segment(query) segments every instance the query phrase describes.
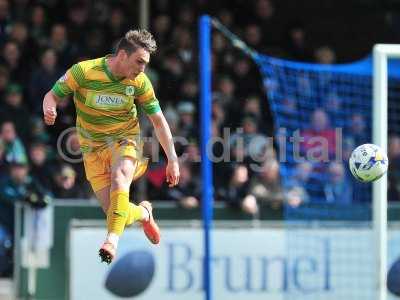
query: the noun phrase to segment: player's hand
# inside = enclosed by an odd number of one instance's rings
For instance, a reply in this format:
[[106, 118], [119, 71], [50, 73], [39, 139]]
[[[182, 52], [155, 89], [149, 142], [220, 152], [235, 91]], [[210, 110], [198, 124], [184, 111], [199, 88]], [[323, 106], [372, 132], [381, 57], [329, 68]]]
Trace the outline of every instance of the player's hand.
[[179, 182], [180, 173], [179, 169], [179, 165], [177, 160], [175, 161], [176, 160], [172, 161], [168, 161], [167, 167], [166, 170], [166, 180], [168, 184], [169, 187], [173, 187], [177, 185]]
[[53, 125], [55, 122], [57, 115], [56, 109], [55, 108], [47, 107], [49, 108], [44, 108], [44, 120], [46, 125]]

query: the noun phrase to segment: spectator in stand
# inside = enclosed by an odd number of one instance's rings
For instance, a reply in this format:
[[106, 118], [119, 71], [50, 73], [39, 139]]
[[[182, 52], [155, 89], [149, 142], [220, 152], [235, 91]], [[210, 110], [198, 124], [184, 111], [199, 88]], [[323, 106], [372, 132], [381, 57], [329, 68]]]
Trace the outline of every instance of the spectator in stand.
[[[303, 97], [310, 98], [313, 96], [313, 92], [314, 92], [311, 82], [312, 82], [308, 76], [304, 74], [299, 73], [298, 76], [294, 77], [297, 82], [297, 88], [302, 91]], [[308, 119], [308, 115], [303, 117], [307, 117]]]
[[5, 227], [0, 223], [0, 278], [11, 277], [12, 277], [12, 273], [13, 265], [12, 267], [13, 260], [12, 239], [11, 235], [10, 233], [6, 231]]
[[[194, 164], [199, 164], [201, 161], [200, 153], [200, 149], [198, 144], [196, 140], [195, 139], [190, 141], [189, 142], [185, 147], [184, 152], [181, 157], [184, 162], [188, 162]], [[201, 171], [199, 170], [198, 170], [199, 172]], [[193, 165], [192, 168], [193, 170]]]
[[9, 84], [9, 80], [10, 76], [9, 72], [6, 66], [2, 65], [0, 65], [0, 99], [4, 99], [6, 95], [6, 90]]
[[303, 204], [309, 202], [309, 199], [308, 194], [305, 188], [300, 186], [295, 186], [283, 191], [284, 192], [285, 200], [284, 200], [287, 205], [294, 208], [298, 207]]
[[228, 119], [227, 117], [226, 125], [229, 127], [234, 127], [239, 126], [240, 122], [239, 116], [242, 108], [240, 102], [236, 100], [235, 94], [236, 88], [235, 84], [232, 79], [228, 76], [223, 75], [218, 81], [217, 85], [217, 89], [213, 95], [213, 99], [215, 99], [221, 104], [223, 108], [227, 113]]
[[32, 8], [29, 29], [31, 38], [36, 42], [36, 43], [40, 48], [45, 46], [47, 38], [47, 32], [48, 22], [45, 8], [41, 4], [37, 4]]
[[313, 167], [311, 163], [307, 161], [305, 161], [298, 164], [295, 168], [294, 174], [289, 179], [285, 188], [285, 202], [291, 206], [296, 207], [303, 203], [309, 202], [309, 196], [306, 190], [309, 188], [310, 180], [313, 171]]
[[237, 208], [244, 212], [253, 216], [257, 214], [259, 210], [256, 198], [250, 193], [250, 187], [249, 172], [247, 166], [243, 164], [231, 163], [231, 176], [229, 182], [227, 186], [223, 186], [217, 187], [216, 195], [217, 199], [221, 200], [225, 202], [232, 207]]
[[258, 25], [254, 24], [250, 24], [245, 27], [244, 35], [244, 39], [247, 44], [252, 48], [257, 50], [261, 52], [264, 52], [265, 50], [262, 37], [262, 33], [261, 29]]
[[[325, 110], [318, 108], [311, 113], [311, 123], [309, 128], [301, 132], [299, 142], [300, 149], [296, 149], [293, 151], [300, 150], [300, 156], [294, 158], [297, 159], [304, 159], [312, 163], [313, 167], [313, 171], [308, 181], [307, 190], [310, 197], [310, 202], [319, 202], [319, 203], [327, 201], [327, 197], [329, 197], [329, 201], [333, 201], [341, 188], [347, 188], [347, 186], [338, 187], [334, 189], [333, 186], [329, 191], [328, 195], [326, 191], [326, 181], [341, 183], [340, 179], [345, 178], [344, 168], [343, 171], [342, 178], [339, 178], [342, 165], [333, 165], [330, 167], [328, 163], [333, 159], [335, 159], [336, 149], [336, 134], [335, 130], [331, 128], [329, 118]], [[347, 195], [345, 190], [342, 195]]]
[[248, 96], [252, 94], [256, 94], [260, 90], [259, 86], [259, 82], [256, 80], [249, 80], [252, 76], [252, 65], [249, 60], [249, 59], [245, 57], [239, 56], [235, 61], [233, 65], [233, 79], [235, 83], [240, 83], [236, 87], [235, 95], [242, 98]]
[[87, 28], [91, 28], [89, 22], [88, 18], [89, 14], [89, 3], [85, 3], [85, 1], [73, 1], [69, 7], [67, 12], [68, 16], [68, 36], [72, 43], [76, 44], [81, 45], [85, 43], [85, 33], [87, 32]]
[[260, 33], [263, 38], [263, 44], [270, 46], [277, 46], [281, 43], [281, 38], [283, 35], [282, 29], [283, 29], [281, 18], [277, 15], [275, 7], [273, 1], [269, 0], [258, 0], [254, 2], [255, 4], [253, 10], [248, 16], [250, 20], [247, 21], [258, 25], [262, 32]]
[[197, 140], [193, 139], [188, 141], [188, 144], [184, 147], [184, 151], [181, 156], [181, 158], [182, 162], [190, 164], [191, 172], [196, 177], [200, 176], [201, 168], [200, 161], [201, 163], [200, 149]]
[[213, 100], [212, 103], [212, 119], [215, 124], [217, 127], [218, 132], [222, 132], [223, 128], [226, 123], [226, 112], [222, 105], [221, 106], [221, 102], [217, 100]]
[[161, 60], [161, 82], [168, 82], [168, 85], [161, 85], [159, 90], [160, 98], [166, 99], [170, 99], [175, 102], [179, 100], [178, 96], [180, 95], [175, 92], [180, 90], [182, 80], [184, 79], [186, 75], [184, 72], [184, 67], [182, 62], [176, 53], [172, 51], [166, 53], [164, 59]]
[[192, 69], [192, 66], [195, 61], [193, 45], [193, 38], [191, 32], [185, 27], [177, 27], [172, 34], [172, 42], [176, 50], [175, 50], [178, 55], [179, 59], [183, 62], [186, 69]]
[[280, 182], [279, 165], [278, 161], [275, 159], [266, 160], [262, 165], [261, 168], [251, 180], [250, 187], [250, 193], [257, 199], [258, 205], [269, 205], [276, 208], [282, 205], [284, 199], [284, 195], [282, 187]]
[[23, 0], [19, 0], [15, 1], [12, 1], [12, 11], [13, 15], [12, 15], [14, 20], [24, 20], [28, 18], [29, 14], [30, 5], [29, 1]]
[[[165, 172], [167, 163], [161, 151], [161, 147], [158, 142], [156, 137], [150, 127], [146, 132], [143, 142], [143, 149], [144, 157], [147, 157], [149, 160], [148, 164], [148, 168], [144, 175], [145, 182], [146, 188], [146, 197], [150, 200], [162, 200], [166, 199], [166, 188], [164, 184], [166, 177]], [[168, 121], [171, 130], [177, 130], [178, 116], [173, 108], [168, 108], [164, 110], [164, 115]], [[175, 146], [177, 150], [181, 145], [178, 143]], [[172, 135], [177, 137], [176, 133]], [[172, 123], [169, 121], [172, 120]], [[134, 192], [134, 189], [131, 190]]]
[[[371, 193], [368, 191], [369, 187], [363, 183], [357, 180], [352, 174], [349, 167], [345, 167], [345, 176], [347, 182], [351, 183], [353, 192], [353, 203], [361, 203], [366, 202], [365, 193]], [[342, 163], [347, 166], [350, 157], [352, 152], [356, 147], [353, 137], [350, 135], [347, 136], [345, 135], [342, 141]], [[344, 130], [344, 134], [349, 131]], [[389, 166], [390, 168], [390, 163]]]
[[347, 136], [353, 140], [354, 145], [360, 145], [368, 142], [369, 138], [368, 140], [367, 133], [368, 131], [365, 120], [363, 115], [356, 113], [351, 116], [351, 119], [349, 123], [350, 127], [347, 133]]
[[51, 166], [51, 162], [48, 156], [48, 150], [46, 144], [40, 142], [36, 142], [31, 145], [29, 149], [30, 169], [30, 173], [45, 189], [51, 190], [52, 186], [52, 180], [51, 180], [54, 170]]
[[27, 156], [25, 148], [22, 142], [17, 135], [13, 121], [6, 121], [2, 123], [0, 131], [0, 137], [4, 144], [4, 159], [6, 163], [10, 163], [14, 161], [27, 161]]
[[[280, 112], [284, 117], [286, 119], [294, 118], [292, 117], [297, 114], [298, 106], [297, 107], [298, 104], [296, 100], [288, 97], [288, 98], [283, 99], [282, 103], [282, 107], [279, 108]], [[298, 128], [299, 128], [298, 120], [294, 120], [291, 122], [295, 122], [293, 127]]]
[[325, 198], [327, 203], [348, 205], [352, 203], [352, 196], [353, 196], [351, 183], [346, 179], [344, 165], [340, 162], [330, 162], [328, 169], [328, 180], [325, 184], [324, 188]]
[[[157, 41], [161, 45], [168, 45], [170, 42], [171, 34], [172, 26], [171, 28], [172, 23], [170, 15], [165, 14], [160, 14], [153, 19], [151, 31]], [[152, 61], [153, 61], [152, 66], [163, 66], [165, 57], [168, 50], [167, 47], [160, 47], [157, 52], [153, 54]]]
[[64, 199], [72, 199], [76, 198], [87, 199], [88, 195], [84, 191], [76, 182], [76, 173], [70, 165], [66, 164], [62, 164], [56, 172], [54, 173], [53, 178], [54, 181], [53, 186], [53, 194], [55, 198]]
[[75, 45], [71, 44], [68, 39], [66, 25], [58, 23], [53, 25], [51, 29], [50, 38], [48, 42], [47, 47], [55, 50], [57, 54], [59, 67], [63, 69], [72, 64], [75, 60], [78, 55], [78, 50]]
[[288, 182], [288, 186], [302, 186], [306, 187], [308, 185], [310, 177], [313, 171], [313, 167], [311, 163], [307, 161], [303, 161], [305, 162], [298, 163], [295, 168], [293, 176], [286, 182]]
[[29, 175], [29, 166], [27, 160], [16, 160], [11, 162], [10, 162], [8, 175], [0, 182], [0, 224], [3, 224], [12, 235], [14, 231], [14, 206], [17, 201], [28, 203], [34, 207], [45, 207], [48, 203], [49, 192], [40, 185], [34, 178]]
[[166, 163], [163, 159], [158, 161], [151, 161], [146, 172], [145, 176], [146, 180], [147, 191], [146, 195], [149, 200], [162, 200], [166, 198], [166, 192], [170, 189], [165, 188], [164, 184], [165, 180], [165, 175]]
[[29, 87], [29, 99], [31, 110], [40, 116], [42, 113], [42, 99], [48, 90], [52, 88], [52, 83], [56, 81], [62, 74], [62, 71], [58, 68], [57, 63], [57, 52], [49, 47], [42, 52], [40, 60], [40, 66], [33, 71], [30, 78]]
[[194, 10], [192, 5], [184, 5], [180, 7], [178, 14], [177, 23], [176, 25], [182, 27], [186, 28], [193, 31], [195, 29], [196, 21], [196, 17], [194, 13]]
[[226, 27], [231, 28], [235, 26], [234, 20], [234, 16], [231, 10], [230, 10], [226, 8], [221, 8], [221, 9], [218, 13], [218, 18], [222, 24], [224, 24]]
[[[171, 17], [168, 15], [162, 14], [155, 17], [155, 18], [152, 25], [152, 32], [154, 35], [157, 41], [161, 44], [168, 44], [170, 36], [171, 30]], [[162, 49], [159, 50], [163, 51]]]
[[336, 61], [336, 55], [334, 51], [331, 47], [327, 46], [321, 46], [315, 50], [314, 55], [315, 61], [320, 64], [334, 64]]
[[183, 137], [189, 140], [194, 139], [198, 137], [198, 135], [196, 127], [195, 113], [196, 113], [194, 104], [192, 102], [186, 101], [181, 101], [177, 106], [177, 111], [180, 117], [179, 134], [180, 137]]
[[85, 49], [82, 49], [82, 55], [80, 55], [79, 60], [84, 59], [90, 59], [94, 57], [101, 57], [105, 55], [103, 54], [108, 52], [106, 51], [111, 51], [108, 49], [110, 48], [105, 46], [105, 41], [104, 43], [105, 36], [103, 35], [103, 31], [99, 28], [93, 28], [85, 34]]
[[17, 201], [22, 201], [25, 196], [25, 189], [27, 185], [31, 179], [28, 174], [29, 168], [26, 160], [16, 160], [9, 162], [9, 171], [7, 175], [0, 182], [0, 224], [4, 225], [8, 232], [13, 236], [14, 228], [14, 206]]
[[23, 141], [27, 141], [29, 136], [29, 126], [30, 114], [27, 107], [27, 104], [24, 98], [22, 88], [19, 84], [10, 84], [7, 88], [4, 105], [0, 109], [0, 116], [2, 120], [8, 119], [13, 121], [15, 125], [17, 131]]
[[123, 6], [118, 5], [114, 5], [111, 9], [109, 17], [109, 22], [107, 22], [105, 32], [106, 32], [105, 36], [107, 36], [112, 43], [113, 45], [123, 34], [123, 33], [127, 31], [129, 26]]
[[167, 121], [170, 127], [171, 132], [173, 136], [177, 136], [177, 134], [179, 130], [179, 116], [176, 110], [173, 106], [168, 106], [168, 107], [164, 109], [164, 114]]
[[0, 137], [0, 181], [5, 176], [7, 169], [5, 158], [5, 145], [2, 139]]
[[221, 34], [223, 33], [215, 32], [216, 33], [212, 35], [212, 48], [213, 54], [218, 56], [222, 58], [225, 55], [229, 48], [227, 39]]
[[8, 0], [0, 0], [0, 46], [4, 43], [8, 33], [11, 26], [12, 21], [9, 2]]
[[307, 44], [306, 36], [307, 34], [304, 24], [300, 22], [295, 22], [290, 24], [287, 30], [286, 37], [286, 50], [290, 58], [294, 60], [307, 61], [312, 61], [312, 53], [310, 52], [310, 48]]
[[233, 81], [229, 76], [224, 75], [219, 78], [217, 86], [218, 98], [218, 99], [224, 107], [224, 109], [226, 109], [232, 105], [236, 107], [234, 102], [235, 98], [235, 89], [236, 89], [235, 85]]
[[259, 132], [258, 129], [256, 120], [252, 116], [247, 116], [242, 119], [242, 127], [238, 129], [238, 131], [231, 136], [230, 142], [230, 146], [235, 152], [234, 156], [237, 161], [254, 162], [259, 163], [258, 158], [262, 157], [265, 152], [266, 148], [269, 146], [267, 137]]
[[265, 132], [266, 130], [264, 125], [265, 123], [262, 113], [262, 111], [259, 97], [255, 95], [251, 95], [247, 97], [246, 97], [244, 101], [241, 114], [243, 118], [247, 116], [253, 117], [256, 123], [257, 123], [257, 127], [261, 132]]
[[21, 52], [21, 61], [23, 61], [25, 66], [30, 64], [36, 56], [35, 52], [36, 48], [35, 41], [29, 38], [29, 34], [27, 26], [24, 22], [18, 21], [13, 24], [9, 36], [9, 40], [16, 42]]
[[190, 162], [180, 162], [180, 181], [179, 185], [167, 190], [167, 198], [176, 202], [182, 207], [186, 209], [191, 209], [198, 208], [200, 203], [200, 198], [201, 188], [199, 180], [199, 177], [195, 175], [192, 171]]
[[29, 142], [41, 142], [47, 144], [51, 142], [50, 136], [46, 129], [47, 129], [42, 118], [37, 116], [32, 118], [31, 117], [30, 128], [31, 130], [29, 138]]
[[195, 76], [191, 74], [187, 76], [183, 82], [181, 87], [181, 91], [180, 95], [181, 99], [186, 99], [184, 100], [190, 101], [194, 103], [198, 101], [199, 96], [198, 83], [197, 78], [195, 78]]
[[230, 154], [229, 149], [227, 146], [229, 143], [229, 141], [224, 140], [224, 138], [221, 134], [220, 128], [217, 122], [213, 121], [211, 129], [212, 129], [212, 134], [211, 138], [212, 144], [212, 155], [209, 157], [213, 164], [213, 170], [214, 186], [224, 186], [228, 184], [229, 179], [226, 175], [231, 171], [230, 168], [231, 158], [226, 155]]
[[2, 49], [2, 54], [1, 58], [2, 62], [8, 69], [10, 73], [10, 77], [11, 81], [22, 84], [26, 82], [27, 75], [29, 74], [29, 64], [23, 66], [23, 62], [21, 60], [21, 54], [20, 49], [17, 43], [13, 41], [7, 41], [4, 45]]
[[215, 50], [213, 50], [212, 55], [212, 70], [216, 77], [218, 77], [218, 74], [231, 74], [233, 66], [235, 62], [235, 57], [233, 49], [229, 48], [229, 43], [227, 42], [225, 36], [224, 38], [221, 34], [216, 36], [213, 40], [213, 45]]
[[72, 167], [75, 173], [74, 180], [81, 190], [81, 195], [90, 195], [92, 191], [88, 181], [87, 181], [84, 169], [82, 154], [80, 147], [78, 133], [73, 127], [64, 132], [61, 140], [61, 147], [57, 147], [59, 157], [59, 161], [63, 162], [65, 161], [71, 163], [68, 167]]
[[330, 121], [328, 116], [324, 110], [318, 108], [312, 113], [311, 118], [311, 123], [309, 129], [302, 131], [301, 136], [300, 145], [302, 154], [306, 156], [305, 158], [314, 162], [315, 163], [327, 162], [331, 158], [335, 157], [336, 145], [336, 135], [335, 130], [330, 127]]
[[400, 135], [392, 135], [389, 137], [388, 156], [389, 161], [388, 180], [388, 195], [389, 201], [400, 201]]

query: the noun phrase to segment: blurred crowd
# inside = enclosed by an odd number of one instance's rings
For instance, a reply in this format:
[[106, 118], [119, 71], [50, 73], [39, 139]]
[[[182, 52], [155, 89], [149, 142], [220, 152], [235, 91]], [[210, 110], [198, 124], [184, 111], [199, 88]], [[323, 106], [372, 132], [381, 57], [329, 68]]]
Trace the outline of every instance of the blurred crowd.
[[[23, 198], [28, 186], [33, 184], [45, 189], [53, 198], [68, 199], [86, 199], [94, 197], [84, 175], [77, 134], [74, 129], [75, 115], [72, 98], [59, 103], [56, 125], [49, 128], [43, 124], [41, 108], [43, 96], [73, 63], [111, 53], [116, 41], [129, 29], [138, 27], [139, 1], [108, 1], [104, 0], [58, 1], [0, 0], [0, 162], [0, 222], [12, 230], [10, 223], [13, 201]], [[145, 121], [142, 130], [145, 141], [145, 151], [151, 162], [148, 172], [137, 184], [143, 187], [141, 196], [153, 200], [171, 200], [188, 209], [199, 207], [201, 188], [198, 113], [199, 87], [198, 83], [197, 18], [202, 12], [210, 12], [232, 31], [236, 33], [250, 46], [258, 51], [291, 59], [329, 64], [337, 62], [337, 56], [333, 47], [325, 44], [311, 45], [307, 36], [307, 26], [296, 18], [285, 21], [279, 16], [285, 13], [280, 11], [271, 0], [233, 1], [181, 1], [151, 0], [150, 29], [158, 43], [158, 51], [152, 58], [147, 72], [153, 84], [173, 134], [178, 139], [176, 144], [181, 166], [181, 181], [178, 187], [169, 190], [165, 183], [165, 159], [155, 141], [151, 128]], [[273, 133], [273, 123], [259, 72], [251, 60], [233, 47], [219, 32], [212, 35], [212, 69], [213, 79], [212, 126], [213, 144], [210, 150], [214, 163], [215, 197], [219, 200], [254, 216], [263, 204], [278, 208], [285, 202], [295, 207], [310, 200], [304, 184], [309, 178], [311, 165], [306, 162], [298, 165], [291, 188], [281, 187], [280, 166], [274, 145], [270, 137]], [[344, 165], [332, 164], [329, 168], [331, 176], [323, 189], [326, 202], [351, 202], [351, 194], [337, 183], [343, 180]], [[399, 162], [400, 156], [400, 137], [394, 136], [390, 138], [389, 157], [394, 169], [390, 173], [392, 198], [398, 199], [400, 188]], [[325, 117], [322, 110], [313, 115], [318, 127]]]

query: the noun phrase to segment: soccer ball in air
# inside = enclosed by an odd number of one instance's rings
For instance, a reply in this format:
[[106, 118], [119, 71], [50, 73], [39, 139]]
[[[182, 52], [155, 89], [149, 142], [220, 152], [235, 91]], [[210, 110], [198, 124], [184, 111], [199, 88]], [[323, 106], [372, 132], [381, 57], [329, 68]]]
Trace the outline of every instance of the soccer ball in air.
[[383, 176], [387, 172], [388, 166], [388, 159], [386, 153], [378, 146], [374, 144], [363, 144], [354, 149], [350, 157], [349, 161], [349, 165], [351, 172], [356, 179], [362, 182], [371, 182], [376, 180]]

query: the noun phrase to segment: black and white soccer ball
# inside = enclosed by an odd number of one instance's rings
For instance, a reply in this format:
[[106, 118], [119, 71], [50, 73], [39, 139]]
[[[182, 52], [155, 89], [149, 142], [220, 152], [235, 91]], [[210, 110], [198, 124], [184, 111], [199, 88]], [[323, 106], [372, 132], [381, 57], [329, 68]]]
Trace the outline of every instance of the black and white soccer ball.
[[388, 168], [388, 161], [387, 154], [378, 146], [374, 144], [363, 144], [354, 149], [350, 157], [349, 162], [350, 171], [356, 179], [362, 182], [371, 182], [376, 180], [380, 178], [387, 172]]

